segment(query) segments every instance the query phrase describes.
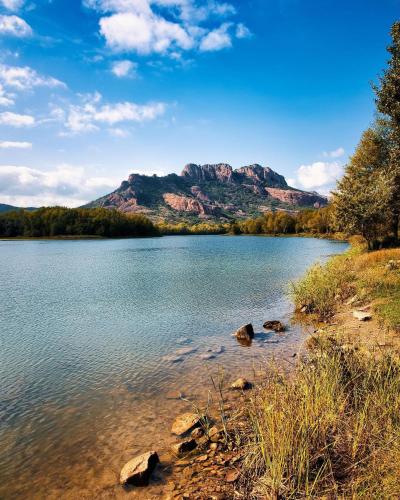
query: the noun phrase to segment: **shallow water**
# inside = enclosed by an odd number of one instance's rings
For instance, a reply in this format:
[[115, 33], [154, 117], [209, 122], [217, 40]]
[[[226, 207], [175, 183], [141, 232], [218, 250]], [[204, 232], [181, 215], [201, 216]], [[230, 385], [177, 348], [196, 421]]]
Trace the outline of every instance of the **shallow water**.
[[[283, 336], [262, 333], [262, 323], [268, 319], [289, 319], [292, 307], [286, 295], [289, 282], [302, 275], [310, 264], [346, 249], [346, 243], [304, 238], [183, 236], [146, 239], [85, 241], [0, 241], [0, 498], [110, 498], [135, 496], [135, 492], [125, 493], [117, 485], [120, 466], [136, 453], [155, 447], [162, 455], [171, 443], [169, 428], [176, 413], [185, 409], [185, 403], [165, 398], [170, 389], [181, 389], [191, 398], [204, 398], [210, 378], [224, 366], [228, 378], [251, 373], [252, 368], [267, 356], [290, 357], [301, 343], [301, 332], [294, 326]], [[231, 334], [240, 324], [252, 322], [258, 334], [251, 347], [240, 346]], [[206, 361], [205, 354], [214, 356]]]

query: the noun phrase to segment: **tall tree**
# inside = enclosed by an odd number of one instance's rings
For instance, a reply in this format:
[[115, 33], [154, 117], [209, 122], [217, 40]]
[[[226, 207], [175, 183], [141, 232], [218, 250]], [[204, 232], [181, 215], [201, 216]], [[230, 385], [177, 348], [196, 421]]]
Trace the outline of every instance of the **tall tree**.
[[400, 206], [400, 22], [395, 22], [392, 27], [391, 31], [392, 43], [387, 49], [391, 56], [387, 68], [380, 79], [380, 85], [375, 87], [377, 110], [387, 118], [389, 126], [390, 144], [389, 175], [391, 187], [391, 201], [390, 208], [392, 219], [392, 229], [397, 239], [399, 238]]
[[387, 176], [388, 170], [389, 154], [387, 137], [382, 127], [378, 126], [365, 131], [355, 152], [346, 168], [344, 177], [338, 182], [337, 189], [333, 197], [333, 201], [338, 227], [349, 233], [360, 234], [367, 240], [370, 249], [374, 248], [378, 240], [388, 234], [390, 223], [388, 212], [390, 208], [392, 191], [391, 186], [391, 179]]

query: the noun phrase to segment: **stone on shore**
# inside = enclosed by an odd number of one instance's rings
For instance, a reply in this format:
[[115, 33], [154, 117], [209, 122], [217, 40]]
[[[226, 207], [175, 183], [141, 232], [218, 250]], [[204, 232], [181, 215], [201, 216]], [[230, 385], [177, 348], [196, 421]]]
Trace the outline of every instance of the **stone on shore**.
[[245, 378], [241, 377], [231, 384], [231, 389], [236, 390], [246, 390], [251, 388], [252, 386], [252, 384], [248, 381]]
[[151, 451], [134, 458], [125, 464], [120, 473], [120, 483], [124, 485], [147, 486], [149, 482], [152, 473], [159, 462], [159, 457], [155, 451]]
[[254, 338], [254, 330], [252, 324], [246, 324], [239, 328], [234, 334], [235, 335], [237, 339], [244, 340], [250, 340]]
[[191, 431], [195, 428], [201, 426], [201, 418], [198, 414], [188, 412], [181, 415], [176, 418], [173, 424], [171, 429], [172, 433], [176, 435], [181, 436]]
[[358, 310], [354, 310], [353, 312], [353, 316], [360, 321], [368, 321], [372, 319], [372, 315], [370, 313], [363, 311]]
[[174, 454], [178, 456], [184, 454], [185, 454], [195, 449], [197, 445], [195, 439], [191, 438], [184, 441], [172, 445], [171, 449]]
[[263, 328], [267, 330], [272, 330], [276, 332], [283, 332], [285, 331], [285, 327], [281, 322], [276, 320], [271, 320], [273, 321], [267, 321], [263, 324]]

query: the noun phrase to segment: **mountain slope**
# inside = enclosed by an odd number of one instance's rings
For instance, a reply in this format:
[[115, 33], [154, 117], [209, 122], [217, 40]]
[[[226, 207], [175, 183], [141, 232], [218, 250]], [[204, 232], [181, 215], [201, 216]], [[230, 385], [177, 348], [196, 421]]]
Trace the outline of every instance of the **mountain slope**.
[[180, 175], [172, 174], [162, 177], [131, 174], [127, 180], [122, 182], [120, 187], [113, 192], [86, 205], [86, 207], [102, 207], [135, 213], [147, 213], [152, 219], [180, 220], [188, 220], [200, 218], [213, 219], [229, 219], [252, 216], [274, 208], [290, 209], [291, 210], [305, 207], [322, 206], [327, 205], [327, 198], [314, 193], [297, 190], [289, 186], [283, 176], [266, 167], [255, 164], [233, 170], [231, 166], [226, 164], [203, 165], [187, 164]]
[[4, 204], [0, 203], [0, 213], [8, 212], [18, 210], [27, 210], [29, 211], [36, 210], [36, 208], [30, 207], [25, 208], [21, 207], [11, 206], [13, 205]]

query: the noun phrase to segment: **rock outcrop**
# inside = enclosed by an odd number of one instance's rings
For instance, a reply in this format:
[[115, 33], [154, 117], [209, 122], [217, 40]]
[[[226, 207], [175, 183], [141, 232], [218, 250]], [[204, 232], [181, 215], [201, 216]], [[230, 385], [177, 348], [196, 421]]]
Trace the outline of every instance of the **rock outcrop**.
[[298, 190], [290, 189], [282, 189], [267, 187], [266, 190], [269, 196], [282, 202], [289, 205], [299, 206], [312, 207], [316, 205], [321, 206], [327, 205], [327, 199], [315, 193], [311, 193]]
[[100, 207], [118, 210], [129, 213], [144, 213], [154, 219], [180, 220], [186, 216], [192, 220], [194, 216], [199, 218], [228, 220], [234, 218], [244, 218], [264, 213], [273, 207], [289, 210], [306, 207], [327, 205], [327, 199], [315, 193], [310, 193], [290, 188], [283, 176], [266, 167], [257, 164], [241, 167], [235, 170], [228, 163], [202, 165], [192, 164], [186, 165], [181, 174], [171, 174], [161, 177], [132, 174], [113, 192], [86, 205], [87, 208]]

